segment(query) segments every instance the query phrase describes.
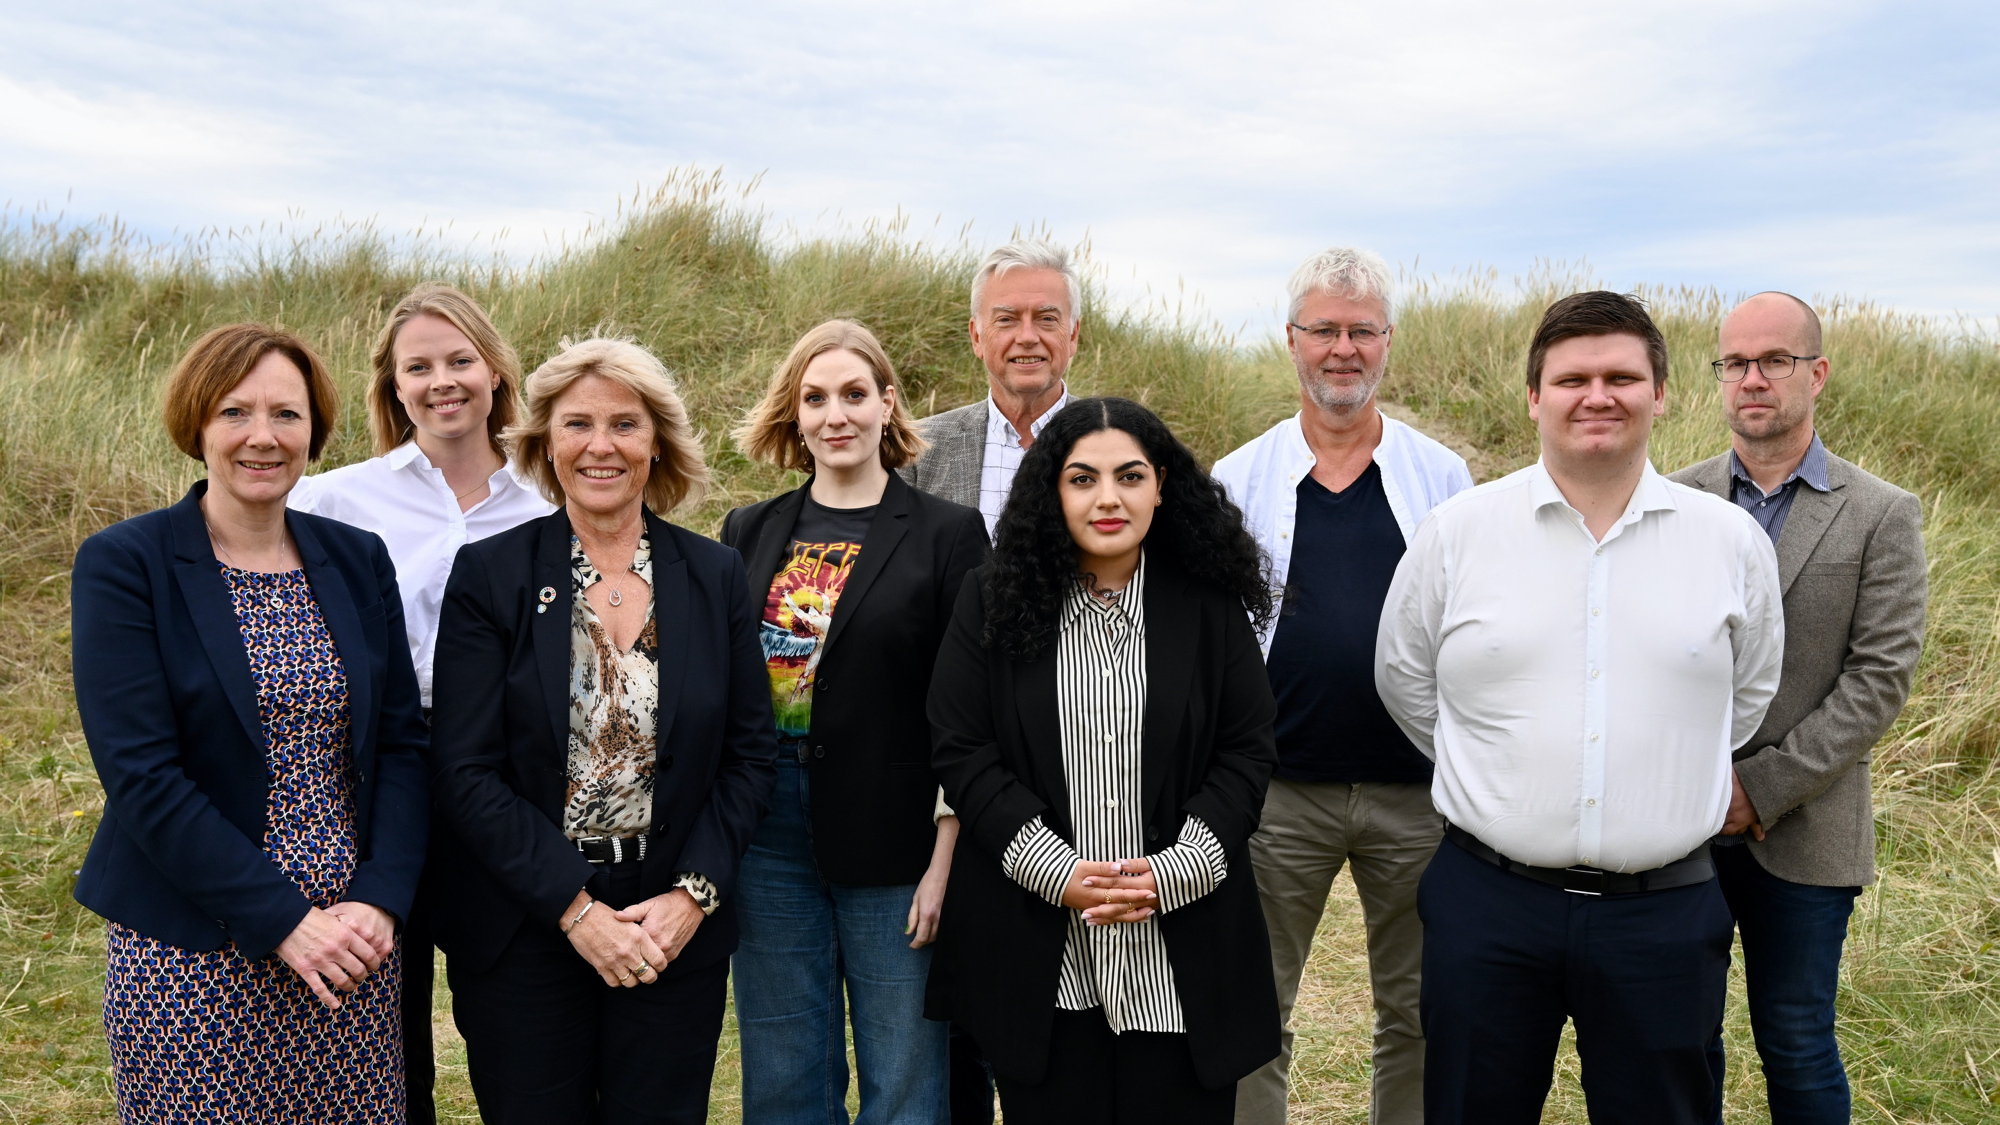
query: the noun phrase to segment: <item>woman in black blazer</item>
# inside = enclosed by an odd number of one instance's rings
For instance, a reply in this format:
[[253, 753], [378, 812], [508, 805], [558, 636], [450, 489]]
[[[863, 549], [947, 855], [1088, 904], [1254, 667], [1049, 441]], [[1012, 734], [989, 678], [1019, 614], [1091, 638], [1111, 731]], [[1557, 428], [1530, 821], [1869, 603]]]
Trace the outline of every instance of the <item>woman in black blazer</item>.
[[434, 671], [433, 764], [439, 826], [433, 842], [437, 945], [445, 951], [456, 1022], [467, 1044], [469, 1074], [484, 1120], [499, 1123], [703, 1122], [725, 1002], [727, 963], [736, 943], [737, 867], [771, 792], [773, 737], [753, 600], [737, 553], [660, 518], [706, 486], [701, 450], [669, 375], [655, 358], [631, 342], [596, 338], [567, 346], [526, 381], [526, 421], [507, 430], [516, 467], [561, 509], [460, 549], [445, 590]]
[[285, 498], [330, 431], [338, 395], [322, 364], [298, 336], [245, 323], [208, 332], [175, 367], [165, 399], [171, 437], [208, 471], [176, 505], [116, 524], [83, 543], [72, 572], [74, 682], [79, 713], [105, 796], [105, 811], [74, 890], [78, 902], [109, 919], [105, 1017], [120, 1115], [127, 1120], [403, 1122], [397, 926], [407, 916], [422, 865], [426, 834], [425, 731], [393, 567], [377, 535], [285, 508]]
[[1247, 848], [1275, 762], [1273, 702], [1253, 627], [1272, 612], [1257, 549], [1225, 495], [1155, 415], [1128, 399], [1078, 399], [1057, 415], [1023, 458], [989, 561], [963, 589], [932, 680], [933, 764], [963, 825], [931, 980], [931, 1015], [963, 1025], [988, 1051], [1009, 1125], [1062, 1121], [1229, 1122], [1236, 1080], [1278, 1054], [1279, 1024], [1265, 927]]
[[924, 988], [959, 822], [938, 804], [924, 707], [935, 655], [964, 576], [986, 556], [988, 539], [979, 512], [915, 490], [895, 473], [925, 447], [898, 395], [893, 368], [875, 336], [857, 323], [836, 320], [807, 331], [776, 370], [765, 397], [736, 432], [737, 444], [753, 457], [814, 476], [794, 491], [729, 513], [721, 537], [744, 554], [752, 590], [762, 596], [762, 646], [780, 742], [778, 787], [743, 864], [740, 897], [743, 942], [732, 967], [743, 1057], [745, 1125], [844, 1120], [847, 1079], [844, 1025], [851, 1004], [863, 1119], [894, 1125], [937, 1122], [946, 1116], [947, 1025], [923, 1017]]

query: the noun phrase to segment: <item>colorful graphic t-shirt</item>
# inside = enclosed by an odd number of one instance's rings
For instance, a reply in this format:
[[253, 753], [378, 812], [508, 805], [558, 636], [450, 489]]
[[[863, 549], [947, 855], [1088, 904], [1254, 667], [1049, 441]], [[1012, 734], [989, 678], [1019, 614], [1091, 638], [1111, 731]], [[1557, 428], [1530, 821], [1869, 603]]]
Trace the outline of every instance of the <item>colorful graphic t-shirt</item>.
[[809, 732], [813, 691], [819, 661], [840, 595], [856, 563], [876, 508], [834, 509], [821, 506], [808, 496], [798, 517], [787, 556], [776, 573], [767, 596], [760, 637], [770, 679], [774, 712], [779, 738], [801, 739]]

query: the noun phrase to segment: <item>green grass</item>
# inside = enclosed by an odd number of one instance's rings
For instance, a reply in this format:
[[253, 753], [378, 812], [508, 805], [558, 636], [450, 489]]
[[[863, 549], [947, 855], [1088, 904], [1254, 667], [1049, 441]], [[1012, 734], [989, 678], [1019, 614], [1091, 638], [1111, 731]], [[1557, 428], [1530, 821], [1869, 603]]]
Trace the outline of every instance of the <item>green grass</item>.
[[[277, 321], [315, 341], [347, 393], [347, 412], [327, 452], [330, 466], [366, 455], [360, 392], [368, 347], [385, 309], [419, 279], [451, 279], [484, 300], [532, 368], [568, 337], [601, 328], [638, 337], [678, 372], [720, 482], [716, 494], [681, 521], [711, 532], [726, 509], [784, 488], [794, 479], [744, 462], [725, 435], [797, 334], [831, 315], [859, 318], [883, 338], [921, 414], [983, 394], [983, 374], [964, 343], [965, 295], [977, 248], [924, 242], [891, 224], [824, 239], [780, 241], [737, 190], [713, 178], [680, 176], [653, 194], [631, 197], [604, 226], [526, 267], [471, 260], [430, 243], [353, 226], [149, 247], [116, 227], [60, 228], [22, 216], [0, 227], [0, 1116], [10, 1121], [88, 1122], [114, 1120], [100, 1022], [103, 926], [68, 896], [101, 804], [67, 684], [67, 568], [78, 541], [111, 521], [170, 502], [200, 471], [164, 440], [157, 391], [178, 352], [205, 328], [238, 318]], [[1822, 431], [1834, 449], [1924, 498], [1932, 580], [1931, 634], [1911, 707], [1875, 754], [1882, 882], [1860, 900], [1844, 970], [1840, 1029], [1863, 1121], [1993, 1121], [2000, 1076], [2000, 791], [1994, 770], [2000, 658], [2000, 353], [1990, 341], [1868, 307], [1847, 307], [1829, 323], [1834, 376], [1822, 406]], [[1525, 341], [1546, 298], [1586, 279], [1547, 276], [1505, 292], [1489, 279], [1405, 295], [1386, 393], [1398, 411], [1471, 454], [1481, 479], [1524, 465], [1535, 453], [1520, 380]], [[1110, 309], [1091, 285], [1074, 388], [1144, 399], [1210, 460], [1296, 409], [1290, 363], [1273, 347], [1223, 338], [1206, 326]], [[1302, 997], [1295, 1117], [1317, 1121], [1366, 1120], [1368, 1002], [1358, 906], [1345, 879], [1336, 888]], [[1713, 293], [1650, 293], [1677, 358], [1654, 459], [1668, 470], [1721, 450], [1726, 440], [1705, 361], [1723, 302]], [[1748, 1048], [1738, 980], [1732, 983], [1730, 1119], [1763, 1120], [1761, 1083]], [[475, 1119], [459, 1046], [440, 1005], [441, 1095], [447, 1117]], [[1547, 1119], [1583, 1121], [1573, 1053], [1566, 1053]], [[738, 1058], [726, 1033], [715, 1094], [715, 1120], [734, 1120]]]

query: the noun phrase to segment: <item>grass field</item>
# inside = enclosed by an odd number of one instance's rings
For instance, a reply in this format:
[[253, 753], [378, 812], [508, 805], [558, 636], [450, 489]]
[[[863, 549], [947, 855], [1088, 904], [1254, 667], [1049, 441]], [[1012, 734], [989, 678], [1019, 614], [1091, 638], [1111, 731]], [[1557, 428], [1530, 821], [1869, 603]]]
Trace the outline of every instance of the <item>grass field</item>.
[[[112, 226], [78, 229], [18, 218], [0, 229], [0, 1113], [10, 1122], [114, 1121], [99, 1014], [104, 929], [68, 895], [102, 804], [68, 689], [67, 569], [78, 541], [109, 522], [171, 502], [200, 471], [164, 440], [157, 391], [178, 351], [209, 326], [241, 318], [277, 321], [315, 341], [343, 384], [349, 405], [326, 464], [366, 455], [360, 391], [368, 346], [385, 309], [419, 279], [447, 278], [481, 297], [532, 368], [564, 338], [599, 328], [635, 336], [679, 372], [721, 487], [680, 522], [711, 532], [729, 507], [768, 495], [789, 482], [737, 455], [725, 433], [796, 335], [831, 315], [860, 318], [883, 338], [922, 414], [974, 400], [984, 377], [964, 344], [965, 293], [976, 250], [919, 241], [893, 225], [815, 241], [778, 240], [734, 187], [692, 175], [630, 200], [599, 231], [527, 267], [469, 261], [421, 239], [389, 240], [366, 228], [322, 229], [149, 248]], [[2000, 1118], [2000, 781], [1994, 770], [2000, 715], [2000, 347], [1947, 326], [1854, 305], [1832, 310], [1827, 349], [1835, 365], [1820, 424], [1831, 448], [1923, 497], [1931, 566], [1931, 630], [1913, 701], [1874, 756], [1882, 880], [1859, 901], [1844, 968], [1840, 1028], [1861, 1121], [1974, 1122]], [[1513, 288], [1479, 278], [1404, 293], [1386, 393], [1397, 411], [1466, 451], [1483, 480], [1534, 457], [1520, 374], [1525, 342], [1546, 299], [1586, 280], [1552, 275]], [[1092, 287], [1072, 388], [1146, 400], [1209, 460], [1296, 409], [1289, 363], [1273, 345], [1225, 339], [1206, 326], [1106, 308]], [[1295, 1120], [1366, 1120], [1368, 996], [1358, 906], [1345, 879], [1333, 896], [1302, 1001]], [[1677, 357], [1654, 461], [1667, 471], [1722, 450], [1726, 439], [1705, 363], [1723, 303], [1714, 293], [1648, 293]], [[1738, 978], [1731, 1010], [1730, 1120], [1764, 1120], [1761, 1082], [1750, 1054]], [[438, 1023], [446, 1114], [476, 1120], [447, 1014]], [[1583, 1121], [1573, 1053], [1566, 1054], [1546, 1119]], [[734, 1121], [736, 1062], [732, 1035], [723, 1042], [713, 1118]]]

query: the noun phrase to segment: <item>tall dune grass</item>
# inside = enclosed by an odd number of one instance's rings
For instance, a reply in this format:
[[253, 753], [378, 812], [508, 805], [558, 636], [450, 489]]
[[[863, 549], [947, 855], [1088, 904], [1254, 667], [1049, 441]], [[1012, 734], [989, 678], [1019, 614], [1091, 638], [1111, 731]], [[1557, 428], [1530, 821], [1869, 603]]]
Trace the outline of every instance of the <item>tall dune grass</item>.
[[[483, 260], [359, 226], [147, 245], [114, 224], [80, 228], [19, 217], [0, 226], [0, 1107], [11, 1120], [110, 1121], [108, 1074], [97, 1018], [103, 930], [67, 893], [102, 802], [75, 721], [67, 680], [67, 566], [80, 538], [112, 521], [172, 501], [199, 472], [160, 432], [157, 391], [178, 352], [204, 329], [234, 319], [267, 319], [303, 333], [321, 349], [345, 392], [346, 413], [326, 452], [327, 467], [366, 455], [360, 392], [370, 343], [385, 310], [418, 280], [447, 279], [480, 297], [532, 367], [570, 337], [598, 330], [635, 336], [678, 373], [720, 483], [715, 495], [679, 520], [709, 532], [728, 507], [770, 494], [796, 480], [745, 462], [725, 434], [801, 331], [833, 315], [863, 320], [884, 340], [920, 414], [973, 401], [984, 377], [964, 342], [967, 284], [979, 247], [924, 243], [893, 223], [830, 238], [779, 240], [736, 189], [711, 176], [685, 175], [628, 201], [601, 227], [525, 267]], [[1991, 1120], [2000, 1080], [2000, 786], [1995, 777], [1996, 707], [2000, 707], [2000, 350], [1940, 325], [1860, 305], [1831, 317], [1827, 346], [1835, 367], [1821, 422], [1831, 447], [1924, 498], [1932, 582], [1931, 632], [1913, 702], [1875, 756], [1883, 881], [1860, 901], [1845, 972], [1840, 1023], [1863, 1121]], [[1471, 453], [1482, 477], [1510, 470], [1534, 457], [1521, 376], [1525, 341], [1547, 299], [1586, 280], [1553, 273], [1505, 291], [1491, 277], [1405, 293], [1386, 393], [1401, 412]], [[1091, 283], [1073, 388], [1146, 400], [1207, 460], [1220, 455], [1296, 408], [1289, 362], [1272, 344], [1225, 339], [1208, 327], [1111, 308]], [[1296, 1111], [1305, 1120], [1365, 1120], [1368, 1015], [1359, 912], [1344, 881], [1324, 926], [1304, 993]], [[1714, 385], [1704, 366], [1724, 301], [1708, 292], [1649, 293], [1676, 357], [1654, 459], [1669, 471], [1724, 448]], [[1738, 985], [1732, 1008], [1731, 1119], [1763, 1118]], [[1548, 1118], [1583, 1121], [1569, 1055]], [[444, 1057], [448, 1112], [471, 1115], [459, 1055]], [[715, 1119], [733, 1120], [733, 1054], [725, 1055]]]

